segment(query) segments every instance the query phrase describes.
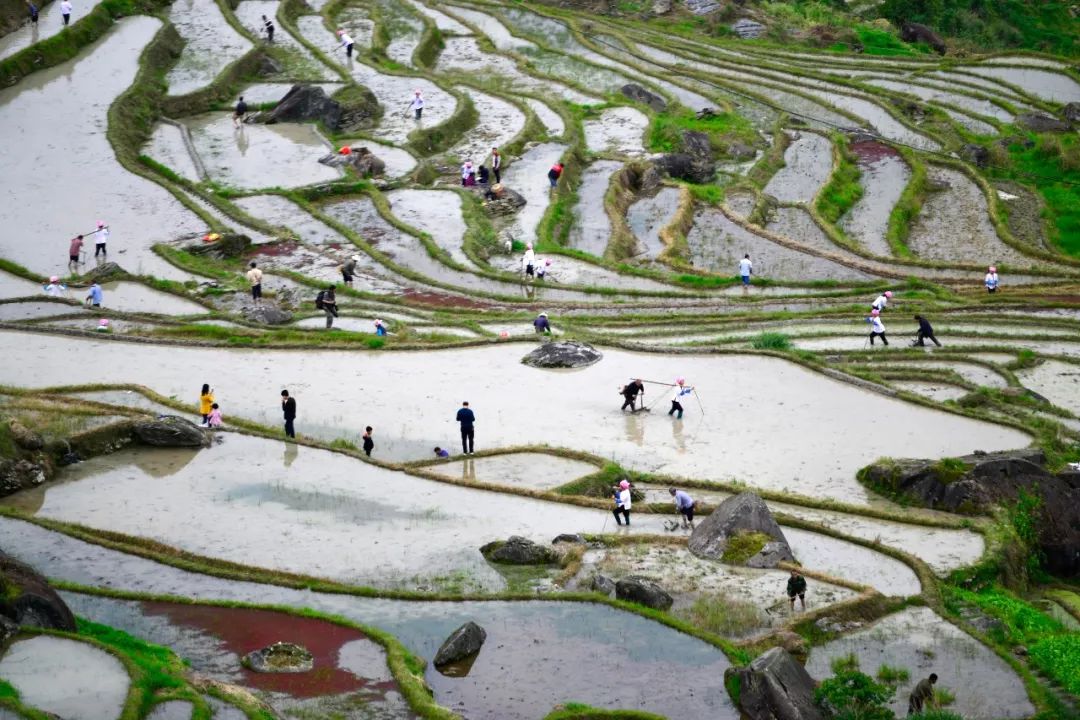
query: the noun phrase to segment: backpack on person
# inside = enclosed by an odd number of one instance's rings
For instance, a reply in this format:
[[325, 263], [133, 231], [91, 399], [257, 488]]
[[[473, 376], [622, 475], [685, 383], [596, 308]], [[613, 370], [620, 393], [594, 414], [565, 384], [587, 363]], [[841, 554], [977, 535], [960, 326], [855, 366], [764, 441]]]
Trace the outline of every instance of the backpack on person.
[[325, 309], [325, 301], [326, 291], [321, 289], [317, 295], [315, 301], [315, 307], [320, 310]]

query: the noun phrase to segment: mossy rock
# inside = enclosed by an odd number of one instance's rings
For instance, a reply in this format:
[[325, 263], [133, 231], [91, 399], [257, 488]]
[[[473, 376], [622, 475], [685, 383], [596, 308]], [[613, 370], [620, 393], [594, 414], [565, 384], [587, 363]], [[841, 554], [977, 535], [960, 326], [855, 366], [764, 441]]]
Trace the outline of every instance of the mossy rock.
[[729, 539], [721, 557], [722, 562], [740, 565], [744, 564], [752, 557], [758, 554], [772, 538], [767, 534], [759, 532], [738, 532]]

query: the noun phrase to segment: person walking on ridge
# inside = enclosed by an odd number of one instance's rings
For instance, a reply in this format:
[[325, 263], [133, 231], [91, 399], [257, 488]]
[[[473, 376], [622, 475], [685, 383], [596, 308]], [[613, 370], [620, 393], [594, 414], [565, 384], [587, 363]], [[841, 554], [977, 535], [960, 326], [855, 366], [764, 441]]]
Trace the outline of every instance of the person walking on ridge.
[[261, 305], [262, 289], [261, 284], [263, 273], [256, 265], [256, 261], [251, 261], [249, 265], [249, 269], [246, 273], [246, 277], [250, 283], [251, 291], [251, 295], [255, 305]]
[[914, 343], [915, 346], [925, 346], [925, 340], [929, 338], [936, 346], [940, 347], [941, 343], [936, 338], [931, 324], [921, 315], [915, 315], [914, 318], [918, 323], [919, 326], [916, 333], [916, 339]]
[[469, 408], [469, 404], [466, 400], [457, 412], [456, 419], [460, 424], [460, 430], [462, 442], [463, 454], [469, 455], [474, 453], [474, 433], [475, 413]]
[[873, 346], [876, 337], [880, 337], [884, 345], [888, 347], [888, 342], [885, 333], [885, 327], [880, 318], [880, 310], [873, 309], [868, 319], [871, 329], [869, 339], [870, 345]]
[[642, 405], [644, 401], [645, 388], [641, 379], [634, 379], [630, 382], [621, 388], [620, 392], [624, 398], [624, 402], [620, 409], [622, 411], [628, 408], [635, 413], [635, 405], [639, 392], [642, 397]]
[[750, 259], [750, 255], [747, 253], [739, 263], [739, 273], [744, 287], [750, 285], [753, 264]]
[[801, 610], [805, 611], [805, 596], [807, 585], [805, 578], [796, 570], [792, 569], [789, 577], [787, 581], [786, 591], [789, 599], [791, 612], [793, 613], [796, 597], [800, 600]]
[[69, 0], [61, 0], [60, 7], [63, 22], [63, 26], [68, 27], [73, 7]]
[[295, 399], [290, 396], [288, 390], [284, 388], [281, 392], [282, 401], [281, 401], [284, 419], [284, 430], [286, 437], [295, 439], [295, 434], [294, 423], [297, 411], [297, 405]]
[[990, 266], [984, 280], [985, 287], [990, 294], [996, 293], [999, 283], [999, 279], [996, 267], [994, 266]]
[[613, 488], [613, 496], [615, 503], [615, 507], [613, 513], [618, 525], [624, 525], [623, 520], [625, 520], [625, 525], [630, 526], [630, 515], [632, 503], [632, 499], [630, 489], [630, 483], [625, 479], [620, 482], [618, 488]]
[[326, 319], [326, 329], [332, 329], [334, 318], [338, 317], [338, 307], [336, 301], [336, 293], [334, 285], [329, 285], [326, 289], [319, 292], [315, 301], [316, 308], [324, 311]]
[[885, 310], [889, 300], [893, 297], [893, 293], [890, 291], [885, 291], [878, 296], [873, 302], [871, 306], [871, 310], [877, 310], [882, 312]]

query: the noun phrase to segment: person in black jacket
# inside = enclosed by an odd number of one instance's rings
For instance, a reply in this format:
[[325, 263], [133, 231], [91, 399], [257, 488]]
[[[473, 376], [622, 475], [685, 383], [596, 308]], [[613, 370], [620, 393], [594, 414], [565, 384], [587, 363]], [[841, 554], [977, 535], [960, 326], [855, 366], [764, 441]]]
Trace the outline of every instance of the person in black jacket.
[[805, 595], [807, 586], [805, 578], [796, 570], [791, 570], [786, 589], [792, 611], [794, 611], [795, 600], [798, 598], [800, 602], [802, 610], [805, 610]]
[[925, 340], [930, 339], [936, 346], [940, 347], [941, 343], [935, 338], [932, 326], [925, 318], [920, 315], [915, 315], [914, 318], [919, 324], [914, 345], [919, 346], [925, 346]]
[[284, 417], [284, 427], [286, 436], [290, 438], [295, 438], [294, 421], [296, 417], [296, 403], [295, 399], [289, 396], [288, 390], [281, 391], [283, 413]]
[[473, 443], [474, 439], [474, 432], [475, 414], [469, 407], [467, 400], [457, 412], [456, 419], [460, 424], [463, 454], [472, 454], [474, 451]]

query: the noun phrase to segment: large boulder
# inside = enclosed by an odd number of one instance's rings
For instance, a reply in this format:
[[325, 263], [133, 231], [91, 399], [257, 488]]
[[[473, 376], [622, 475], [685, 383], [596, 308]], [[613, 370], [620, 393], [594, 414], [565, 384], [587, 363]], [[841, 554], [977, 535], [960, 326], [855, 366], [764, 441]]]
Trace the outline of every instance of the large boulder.
[[655, 111], [662, 112], [666, 109], [667, 105], [666, 101], [658, 95], [649, 91], [643, 87], [633, 83], [622, 86], [620, 90], [622, 94], [632, 100], [639, 102], [648, 106]]
[[685, 153], [672, 153], [659, 158], [654, 162], [657, 169], [672, 178], [700, 184], [707, 184], [713, 182], [716, 177], [716, 163], [710, 159]]
[[282, 122], [312, 122], [321, 121], [326, 127], [336, 129], [340, 122], [342, 110], [340, 104], [330, 98], [321, 86], [297, 84], [293, 86], [269, 113], [265, 116], [265, 122], [271, 124]]
[[660, 610], [667, 610], [673, 605], [673, 598], [659, 585], [651, 579], [638, 576], [629, 576], [616, 582], [615, 587], [616, 598]]
[[1016, 503], [1022, 494], [1039, 497], [1038, 520], [1035, 524], [1038, 545], [1044, 557], [1044, 566], [1053, 574], [1064, 576], [1080, 576], [1080, 491], [1070, 470], [1056, 475], [1047, 471], [1045, 454], [1037, 448], [993, 453], [977, 453], [957, 458], [938, 460], [921, 459], [881, 460], [859, 471], [857, 479], [872, 490], [922, 506], [965, 514], [989, 513], [997, 506]]
[[593, 575], [590, 585], [591, 590], [595, 591], [607, 596], [612, 595], [616, 590], [616, 583], [610, 578], [600, 573]]
[[1064, 120], [1075, 125], [1080, 124], [1080, 102], [1069, 102], [1064, 107], [1062, 111], [1062, 116]]
[[937, 33], [927, 26], [919, 23], [909, 22], [903, 22], [900, 28], [900, 34], [902, 41], [910, 43], [917, 43], [921, 42], [926, 44], [939, 54], [945, 54], [947, 49], [944, 40]]
[[48, 478], [47, 468], [41, 463], [35, 462], [25, 458], [18, 459], [0, 459], [0, 496], [6, 496], [22, 490], [32, 488], [43, 484]]
[[682, 132], [682, 151], [692, 156], [710, 159], [713, 159], [713, 152], [711, 142], [709, 137], [706, 133], [698, 131], [686, 130]]
[[539, 544], [520, 536], [511, 536], [508, 540], [489, 543], [481, 547], [480, 551], [489, 561], [503, 564], [526, 565], [543, 565], [557, 562], [559, 558], [558, 554], [551, 548]]
[[478, 653], [486, 639], [486, 631], [475, 622], [469, 621], [458, 628], [444, 641], [434, 657], [433, 664], [438, 668], [464, 660]]
[[16, 419], [9, 420], [9, 432], [12, 439], [18, 447], [28, 451], [37, 451], [44, 448], [44, 440], [41, 435], [31, 430]]
[[136, 439], [142, 443], [158, 447], [208, 447], [210, 443], [210, 436], [205, 431], [187, 419], [176, 416], [162, 416], [154, 420], [135, 422], [133, 429]]
[[705, 558], [724, 561], [756, 568], [776, 568], [780, 562], [794, 562], [794, 557], [786, 538], [762, 498], [753, 493], [745, 492], [726, 499], [709, 515], [697, 524], [688, 541], [688, 547], [692, 554]]
[[824, 716], [814, 703], [813, 697], [816, 684], [801, 664], [790, 654], [782, 648], [774, 647], [761, 654], [745, 668], [729, 668], [725, 673], [725, 685], [737, 684], [738, 692], [732, 694], [738, 698], [738, 706], [744, 717], [754, 720], [824, 720]]
[[128, 273], [120, 266], [116, 262], [108, 261], [89, 269], [82, 277], [91, 282], [105, 283], [111, 281], [128, 277]]
[[590, 345], [576, 341], [559, 341], [546, 343], [538, 347], [523, 358], [522, 363], [532, 367], [545, 368], [577, 368], [589, 366], [599, 361], [602, 357], [602, 353]]
[[1025, 128], [1035, 132], [1065, 132], [1070, 130], [1070, 123], [1041, 112], [1029, 112], [1018, 115], [1016, 119], [1017, 124]]
[[984, 146], [972, 143], [962, 145], [960, 152], [964, 159], [980, 168], [986, 167], [990, 161], [990, 151]]
[[382, 175], [385, 171], [385, 162], [377, 157], [366, 147], [350, 147], [350, 152], [344, 154], [340, 152], [327, 154], [319, 159], [320, 163], [333, 167], [350, 167], [363, 177], [372, 177]]
[[72, 632], [76, 631], [75, 617], [57, 593], [49, 585], [45, 578], [29, 566], [1, 552], [0, 553], [0, 614], [21, 626], [45, 628]]
[[763, 36], [768, 28], [764, 25], [748, 18], [741, 18], [730, 26], [731, 31], [737, 36], [743, 39], [757, 39]]
[[240, 310], [240, 314], [248, 321], [261, 324], [272, 325], [282, 325], [287, 324], [292, 321], [292, 314], [280, 307], [271, 303], [265, 301], [257, 305], [245, 305]]
[[493, 186], [492, 191], [496, 197], [492, 199], [484, 199], [483, 206], [485, 212], [492, 216], [509, 215], [517, 213], [528, 201], [518, 192], [500, 183]]
[[299, 673], [311, 671], [314, 666], [314, 660], [312, 654], [302, 646], [286, 642], [278, 642], [269, 646], [250, 652], [241, 659], [241, 664], [252, 671], [264, 673]]

